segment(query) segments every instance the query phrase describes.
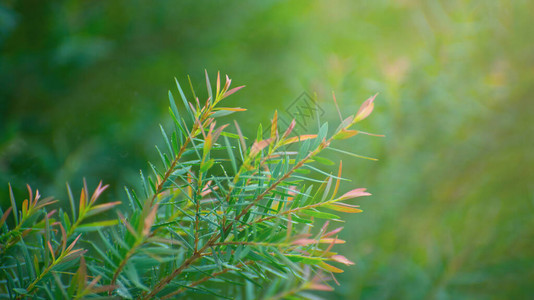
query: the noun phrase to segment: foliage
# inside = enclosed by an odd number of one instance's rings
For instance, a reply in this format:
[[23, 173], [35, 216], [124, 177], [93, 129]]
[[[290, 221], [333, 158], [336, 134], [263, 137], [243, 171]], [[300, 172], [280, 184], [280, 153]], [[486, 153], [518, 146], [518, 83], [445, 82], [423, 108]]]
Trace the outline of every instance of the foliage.
[[[373, 213], [347, 215], [345, 228], [358, 228], [345, 236], [346, 242], [335, 249], [359, 263], [336, 277], [342, 285], [326, 296], [332, 299], [464, 299], [483, 298], [522, 299], [531, 297], [534, 278], [534, 220], [531, 216], [534, 185], [534, 167], [532, 118], [534, 86], [534, 51], [532, 17], [534, 1], [405, 0], [389, 1], [320, 0], [306, 1], [166, 1], [28, 1], [0, 0], [0, 206], [9, 207], [8, 180], [17, 199], [24, 199], [26, 183], [61, 200], [57, 206], [68, 207], [65, 180], [78, 192], [84, 175], [90, 187], [98, 185], [97, 177], [114, 188], [132, 184], [138, 190], [138, 170], [158, 156], [152, 149], [160, 136], [157, 124], [167, 112], [165, 84], [176, 73], [191, 74], [194, 84], [204, 80], [197, 68], [222, 69], [250, 87], [228, 100], [247, 109], [239, 124], [245, 136], [253, 136], [258, 123], [267, 124], [276, 108], [281, 120], [284, 108], [303, 91], [317, 91], [317, 99], [330, 121], [338, 114], [327, 102], [333, 89], [345, 110], [356, 111], [359, 103], [346, 100], [380, 91], [383, 100], [375, 108], [380, 113], [360, 124], [363, 130], [386, 132], [387, 143], [372, 138], [361, 144], [359, 137], [344, 141], [344, 148], [363, 154], [372, 153], [380, 162], [343, 160], [343, 173], [358, 185], [367, 187], [379, 201], [367, 201], [365, 209]], [[123, 189], [108, 189], [100, 201], [123, 197]], [[340, 190], [351, 188], [342, 180]]]
[[[166, 147], [162, 149], [156, 146], [160, 159], [159, 166], [149, 163], [152, 173], [149, 177], [141, 174], [143, 189], [140, 194], [126, 188], [128, 201], [126, 207], [117, 209], [121, 202], [98, 203], [98, 199], [108, 186], [100, 183], [90, 196], [86, 182], [76, 202], [68, 185], [70, 212], [50, 208], [56, 201], [51, 198], [43, 199], [28, 186], [29, 196], [19, 211], [10, 186], [11, 206], [1, 214], [0, 258], [1, 292], [8, 298], [78, 298], [102, 296], [143, 299], [168, 298], [189, 294], [209, 294], [226, 298], [310, 298], [309, 290], [330, 291], [333, 274], [343, 272], [339, 264], [352, 265], [352, 261], [332, 250], [335, 245], [345, 243], [338, 236], [343, 227], [330, 228], [329, 222], [342, 222], [338, 213], [360, 213], [359, 206], [351, 203], [354, 198], [371, 195], [362, 188], [357, 188], [339, 195], [342, 163], [336, 175], [325, 171], [318, 164], [332, 165], [331, 161], [319, 155], [325, 148], [359, 156], [330, 146], [333, 141], [347, 139], [361, 132], [351, 127], [369, 116], [373, 110], [375, 95], [363, 103], [357, 113], [347, 118], [329, 135], [328, 122], [321, 125], [317, 134], [294, 135], [295, 120], [284, 130], [280, 130], [276, 111], [266, 137], [260, 124], [256, 137], [248, 144], [238, 124], [234, 121], [234, 132], [226, 131], [230, 124], [217, 125], [216, 119], [245, 109], [237, 107], [224, 107], [219, 105], [223, 100], [244, 87], [230, 88], [231, 82], [227, 75], [223, 85], [218, 73], [214, 90], [206, 71], [207, 99], [202, 105], [191, 84], [194, 101], [188, 101], [178, 81], [176, 83], [183, 106], [181, 113], [171, 91], [169, 112], [174, 123], [169, 135], [164, 127], [160, 127]], [[118, 217], [109, 219], [109, 213], [114, 208]], [[299, 150], [291, 151], [290, 147], [297, 145]]]

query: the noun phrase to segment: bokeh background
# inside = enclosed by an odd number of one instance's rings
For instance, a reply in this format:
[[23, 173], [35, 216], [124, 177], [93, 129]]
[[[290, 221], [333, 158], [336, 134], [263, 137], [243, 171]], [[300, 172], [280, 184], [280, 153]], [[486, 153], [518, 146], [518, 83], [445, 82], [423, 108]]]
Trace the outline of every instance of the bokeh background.
[[217, 70], [232, 76], [234, 84], [247, 84], [247, 88], [227, 101], [249, 109], [240, 115], [241, 126], [251, 135], [259, 122], [266, 124], [275, 109], [282, 111], [303, 92], [314, 94], [326, 112], [324, 118], [334, 123], [338, 121], [330, 92], [335, 91], [343, 113], [354, 112], [367, 97], [379, 91], [374, 114], [361, 125], [363, 130], [387, 135], [383, 138], [359, 136], [338, 147], [380, 159], [376, 162], [335, 155], [330, 158], [343, 159], [345, 176], [353, 180], [349, 187], [367, 187], [375, 196], [360, 201], [365, 212], [348, 218], [343, 236], [348, 242], [339, 249], [357, 263], [338, 278], [341, 284], [329, 297], [336, 299], [522, 299], [534, 296], [534, 93], [534, 2], [525, 0], [461, 1], [457, 0], [293, 1], [19, 1], [1, 1], [0, 5], [0, 200], [6, 205], [8, 181], [23, 198], [25, 183], [64, 200], [66, 181], [77, 187], [85, 176], [92, 185], [101, 179], [113, 186], [106, 197], [124, 199], [123, 186], [137, 186], [139, 169], [147, 169], [146, 161], [155, 158], [154, 144], [160, 143], [158, 123], [168, 124], [166, 90], [174, 89], [173, 76], [184, 82], [189, 73], [198, 90], [203, 89], [204, 68], [214, 77]]

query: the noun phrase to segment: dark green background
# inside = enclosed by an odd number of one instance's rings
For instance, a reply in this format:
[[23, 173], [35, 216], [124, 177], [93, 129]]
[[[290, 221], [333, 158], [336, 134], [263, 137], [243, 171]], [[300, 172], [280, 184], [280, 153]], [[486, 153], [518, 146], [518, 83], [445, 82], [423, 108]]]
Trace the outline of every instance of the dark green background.
[[10, 181], [21, 200], [27, 183], [64, 201], [66, 180], [79, 187], [84, 176], [93, 186], [100, 178], [112, 185], [106, 199], [124, 198], [123, 185], [137, 186], [139, 169], [147, 169], [146, 161], [155, 158], [154, 144], [160, 143], [158, 123], [168, 124], [166, 90], [174, 89], [173, 76], [184, 82], [189, 73], [198, 90], [203, 89], [203, 69], [214, 76], [217, 70], [232, 77], [234, 84], [248, 87], [228, 100], [229, 104], [250, 109], [237, 115], [246, 133], [253, 134], [259, 121], [266, 125], [274, 110], [282, 111], [303, 92], [316, 93], [329, 121], [336, 123], [337, 116], [330, 97], [334, 90], [345, 115], [355, 111], [367, 97], [379, 91], [374, 114], [361, 125], [363, 130], [386, 134], [386, 138], [359, 136], [338, 147], [381, 159], [375, 162], [334, 155], [330, 158], [344, 161], [344, 175], [354, 181], [342, 188], [367, 187], [375, 196], [359, 201], [366, 212], [349, 217], [343, 236], [349, 242], [341, 247], [342, 253], [358, 263], [339, 276], [341, 284], [330, 297], [352, 299], [515, 299], [532, 297], [534, 277], [534, 115], [534, 27], [532, 21], [533, 1], [382, 1], [181, 1], [34, 1], [3, 1], [0, 7], [0, 196], [4, 206], [8, 198], [7, 185]]

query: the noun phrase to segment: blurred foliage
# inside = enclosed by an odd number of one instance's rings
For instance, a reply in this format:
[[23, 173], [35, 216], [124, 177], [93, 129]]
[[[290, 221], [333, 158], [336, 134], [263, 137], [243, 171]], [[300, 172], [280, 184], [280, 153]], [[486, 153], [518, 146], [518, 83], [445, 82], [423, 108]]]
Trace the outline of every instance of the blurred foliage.
[[366, 204], [366, 211], [345, 224], [353, 236], [346, 236], [345, 255], [358, 263], [344, 275], [334, 297], [354, 299], [421, 298], [453, 299], [470, 298], [524, 298], [531, 295], [534, 278], [534, 222], [530, 215], [534, 205], [534, 132], [532, 123], [534, 79], [534, 28], [531, 24], [532, 1], [423, 1], [409, 0], [387, 1], [265, 1], [259, 2], [217, 1], [120, 1], [4, 1], [0, 6], [0, 175], [2, 203], [7, 201], [7, 182], [22, 190], [26, 182], [63, 200], [65, 181], [79, 182], [84, 175], [95, 184], [101, 177], [123, 199], [122, 184], [137, 182], [137, 170], [145, 169], [158, 135], [157, 123], [164, 119], [167, 88], [171, 87], [173, 75], [182, 80], [190, 73], [194, 82], [201, 82], [202, 68], [231, 74], [235, 83], [249, 86], [233, 99], [235, 106], [247, 106], [250, 126], [260, 120], [266, 125], [273, 109], [283, 110], [304, 91], [316, 94], [329, 119], [338, 117], [330, 102], [332, 89], [344, 111], [353, 111], [370, 95], [380, 91], [374, 118], [365, 123], [367, 131], [387, 134], [365, 144], [356, 138], [352, 149], [361, 154], [379, 157], [380, 162], [354, 161], [349, 157], [332, 157], [344, 160], [344, 175], [375, 194]]

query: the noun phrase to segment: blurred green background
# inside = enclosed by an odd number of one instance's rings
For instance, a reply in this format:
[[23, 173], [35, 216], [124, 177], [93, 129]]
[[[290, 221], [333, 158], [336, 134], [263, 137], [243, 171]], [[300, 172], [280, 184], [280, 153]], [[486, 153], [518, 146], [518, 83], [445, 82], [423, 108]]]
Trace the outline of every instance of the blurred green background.
[[203, 89], [203, 68], [213, 76], [217, 70], [230, 75], [235, 85], [247, 84], [247, 88], [227, 101], [250, 110], [239, 115], [242, 128], [252, 135], [259, 121], [266, 125], [274, 110], [282, 111], [303, 92], [316, 93], [327, 120], [337, 123], [337, 114], [333, 108], [330, 92], [334, 91], [345, 115], [354, 112], [369, 95], [379, 92], [374, 114], [362, 124], [362, 130], [386, 134], [386, 138], [359, 136], [338, 147], [379, 158], [378, 163], [333, 155], [344, 162], [344, 175], [354, 181], [348, 187], [366, 187], [375, 195], [360, 201], [365, 213], [349, 217], [342, 237], [349, 241], [339, 249], [357, 264], [340, 276], [341, 286], [328, 296], [334, 299], [510, 299], [531, 298], [534, 294], [534, 129], [534, 34], [532, 1], [432, 1], [398, 0], [352, 1], [348, 0], [320, 1], [5, 1], [0, 4], [0, 188], [2, 203], [7, 200], [8, 181], [23, 198], [26, 182], [48, 195], [64, 196], [66, 180], [78, 187], [85, 176], [93, 186], [100, 178], [113, 186], [107, 198], [124, 198], [123, 185], [137, 186], [139, 169], [147, 169], [146, 161], [155, 158], [154, 145], [160, 142], [158, 123], [168, 124], [166, 90], [174, 89], [173, 76], [184, 82], [189, 73], [198, 90]]

